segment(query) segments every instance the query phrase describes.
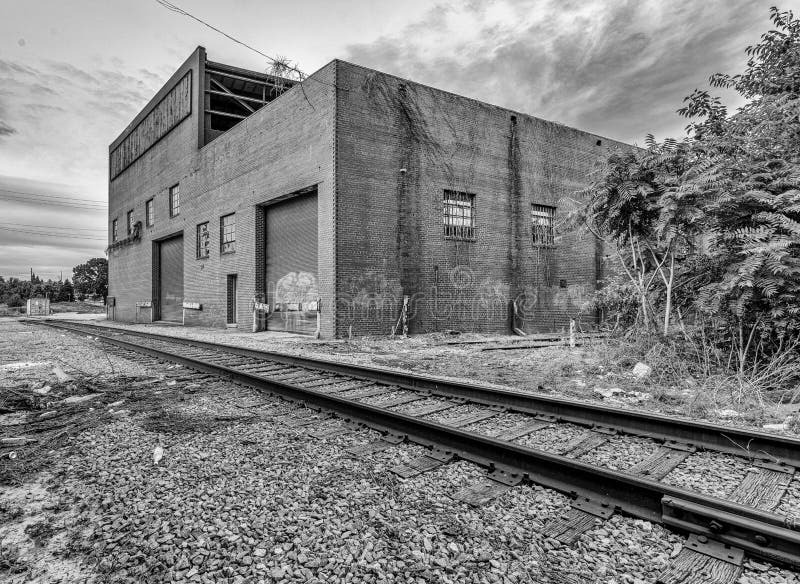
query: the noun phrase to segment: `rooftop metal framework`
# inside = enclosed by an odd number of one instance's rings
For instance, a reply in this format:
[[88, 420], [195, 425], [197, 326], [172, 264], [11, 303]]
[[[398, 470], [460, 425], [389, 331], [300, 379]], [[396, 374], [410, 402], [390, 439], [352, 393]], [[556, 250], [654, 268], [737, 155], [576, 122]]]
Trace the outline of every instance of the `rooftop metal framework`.
[[296, 81], [264, 73], [260, 73], [206, 60], [204, 75], [204, 90], [205, 144], [210, 142], [292, 87]]

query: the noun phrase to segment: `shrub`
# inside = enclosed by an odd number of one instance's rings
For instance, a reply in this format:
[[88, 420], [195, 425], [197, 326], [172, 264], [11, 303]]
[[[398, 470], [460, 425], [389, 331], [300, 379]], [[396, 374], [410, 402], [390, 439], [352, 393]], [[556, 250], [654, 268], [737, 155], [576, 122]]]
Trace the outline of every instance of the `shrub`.
[[24, 306], [25, 303], [19, 294], [12, 294], [7, 298], [6, 303], [10, 307], [17, 307]]

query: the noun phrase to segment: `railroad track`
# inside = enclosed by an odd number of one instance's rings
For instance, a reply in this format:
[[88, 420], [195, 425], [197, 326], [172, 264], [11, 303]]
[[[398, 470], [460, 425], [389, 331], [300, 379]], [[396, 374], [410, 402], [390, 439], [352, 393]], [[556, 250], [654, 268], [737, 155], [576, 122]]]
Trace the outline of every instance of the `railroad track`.
[[[91, 336], [122, 349], [181, 364], [198, 371], [228, 379], [307, 406], [302, 415], [283, 418], [288, 425], [311, 428], [314, 435], [323, 437], [348, 431], [347, 426], [327, 423], [335, 417], [383, 432], [383, 439], [351, 449], [353, 455], [365, 456], [407, 441], [430, 448], [427, 455], [392, 470], [405, 478], [437, 468], [460, 457], [489, 469], [486, 479], [453, 495], [457, 499], [478, 505], [527, 480], [572, 496], [572, 510], [546, 525], [547, 534], [567, 545], [616, 512], [661, 524], [688, 535], [686, 546], [659, 579], [666, 584], [700, 582], [712, 573], [718, 582], [734, 582], [741, 573], [744, 555], [800, 570], [800, 509], [784, 501], [800, 460], [800, 440], [672, 417], [622, 410], [574, 401], [384, 370], [108, 327], [59, 321], [28, 321]], [[747, 467], [741, 481], [721, 499], [669, 482], [678, 467], [707, 452]], [[578, 460], [617, 443], [643, 449], [635, 464], [621, 471]], [[550, 433], [548, 452], [538, 438]]]

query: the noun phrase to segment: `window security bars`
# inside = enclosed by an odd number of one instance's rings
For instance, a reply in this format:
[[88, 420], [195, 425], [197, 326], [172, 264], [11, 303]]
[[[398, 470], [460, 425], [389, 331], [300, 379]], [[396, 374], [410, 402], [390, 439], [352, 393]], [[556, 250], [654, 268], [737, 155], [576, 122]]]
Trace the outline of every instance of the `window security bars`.
[[531, 210], [532, 242], [534, 246], [554, 246], [554, 227], [555, 207], [533, 204]]
[[450, 238], [464, 240], [470, 240], [474, 239], [475, 229], [475, 195], [470, 193], [456, 191], [444, 190], [443, 213], [444, 236]]

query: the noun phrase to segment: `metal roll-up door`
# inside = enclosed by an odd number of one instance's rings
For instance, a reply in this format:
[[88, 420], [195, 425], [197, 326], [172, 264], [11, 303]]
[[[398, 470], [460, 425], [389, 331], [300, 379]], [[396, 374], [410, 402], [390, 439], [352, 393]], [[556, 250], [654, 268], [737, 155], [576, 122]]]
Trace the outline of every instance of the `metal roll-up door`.
[[160, 320], [182, 322], [183, 286], [183, 237], [179, 236], [164, 241], [159, 244], [159, 298]]
[[316, 332], [319, 293], [317, 279], [318, 251], [317, 194], [304, 195], [267, 207], [266, 212], [266, 266], [267, 300], [272, 311], [267, 321], [267, 329], [309, 334]]

